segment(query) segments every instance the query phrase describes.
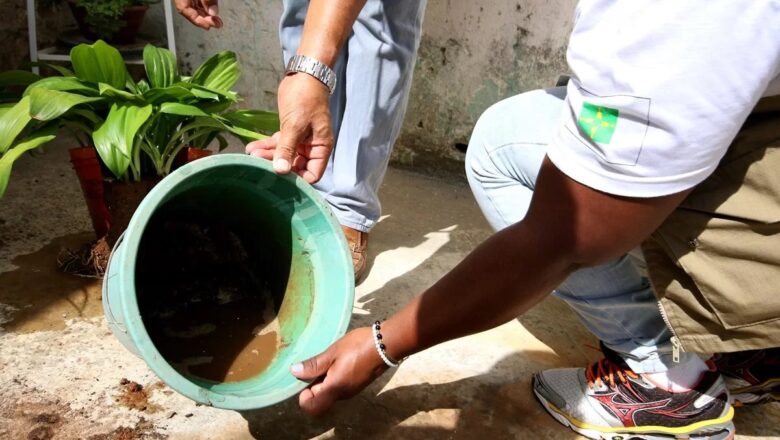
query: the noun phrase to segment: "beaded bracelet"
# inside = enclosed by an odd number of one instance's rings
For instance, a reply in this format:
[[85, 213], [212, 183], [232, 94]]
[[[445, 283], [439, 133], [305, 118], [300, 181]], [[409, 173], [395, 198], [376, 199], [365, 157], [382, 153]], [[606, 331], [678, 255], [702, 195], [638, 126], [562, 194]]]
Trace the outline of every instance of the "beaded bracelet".
[[399, 366], [403, 360], [397, 362], [393, 360], [387, 355], [386, 351], [386, 347], [382, 341], [382, 336], [380, 332], [381, 328], [380, 321], [376, 321], [372, 327], [373, 337], [376, 348], [379, 355], [386, 365], [392, 368], [395, 368]]

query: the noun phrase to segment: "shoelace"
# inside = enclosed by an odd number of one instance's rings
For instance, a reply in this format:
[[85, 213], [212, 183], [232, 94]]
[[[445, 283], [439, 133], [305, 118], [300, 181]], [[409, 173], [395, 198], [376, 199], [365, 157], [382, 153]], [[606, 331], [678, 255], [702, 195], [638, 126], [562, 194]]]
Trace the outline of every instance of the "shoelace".
[[616, 376], [621, 383], [627, 383], [628, 377], [635, 378], [639, 378], [639, 375], [628, 369], [623, 368], [605, 358], [603, 358], [586, 369], [586, 379], [588, 383], [588, 386], [592, 388], [594, 384], [599, 386], [608, 380], [610, 386], [614, 388], [616, 386], [615, 379]]

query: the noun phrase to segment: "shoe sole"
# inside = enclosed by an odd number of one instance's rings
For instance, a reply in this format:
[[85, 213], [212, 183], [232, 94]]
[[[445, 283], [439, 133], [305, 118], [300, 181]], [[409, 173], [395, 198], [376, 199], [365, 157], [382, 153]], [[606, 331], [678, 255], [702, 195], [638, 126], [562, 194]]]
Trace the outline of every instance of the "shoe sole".
[[735, 436], [735, 428], [732, 420], [734, 413], [733, 407], [729, 406], [727, 413], [718, 419], [699, 422], [686, 426], [673, 428], [660, 426], [628, 427], [611, 427], [592, 425], [569, 416], [545, 399], [536, 389], [536, 378], [534, 377], [533, 391], [535, 396], [549, 414], [560, 423], [581, 435], [593, 440], [668, 440], [672, 439], [687, 440], [733, 440]]
[[[772, 378], [760, 384], [749, 386], [731, 388], [729, 392], [732, 397], [733, 405], [738, 407], [740, 406], [767, 403], [775, 401], [780, 401], [780, 378]], [[727, 379], [727, 384], [730, 382]]]

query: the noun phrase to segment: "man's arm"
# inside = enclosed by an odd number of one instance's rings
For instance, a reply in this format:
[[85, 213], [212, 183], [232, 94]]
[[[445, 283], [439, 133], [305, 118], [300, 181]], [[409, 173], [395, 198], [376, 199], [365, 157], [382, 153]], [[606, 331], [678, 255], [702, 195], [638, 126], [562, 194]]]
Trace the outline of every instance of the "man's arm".
[[476, 249], [453, 270], [384, 325], [390, 354], [399, 358], [442, 342], [498, 326], [522, 314], [542, 299], [575, 270], [604, 263], [629, 251], [650, 235], [682, 200], [687, 192], [661, 197], [646, 199], [620, 197], [596, 191], [571, 179], [557, 169], [548, 159], [544, 161], [528, 214], [524, 220], [495, 234]]
[[[598, 192], [571, 179], [558, 170], [548, 159], [544, 161], [529, 212], [524, 220], [499, 232], [483, 243], [442, 279], [381, 325], [383, 340], [391, 357], [399, 359], [445, 341], [482, 331], [502, 324], [522, 314], [543, 298], [576, 269], [596, 265], [622, 255], [637, 245], [655, 229], [683, 199], [688, 192], [648, 199], [626, 198]], [[376, 352], [369, 329], [357, 329], [344, 337], [322, 354], [292, 368], [297, 377], [308, 380], [320, 378], [314, 385], [300, 394], [300, 405], [306, 411], [315, 415], [325, 412], [337, 399], [350, 397], [361, 390], [386, 369]]]
[[[280, 118], [280, 132], [268, 139], [252, 142], [246, 146], [246, 153], [274, 161], [274, 171], [283, 174], [293, 171], [312, 184], [322, 177], [334, 144], [329, 107], [329, 92], [327, 87], [312, 76], [302, 73], [286, 75], [281, 81], [278, 92], [278, 103]], [[308, 8], [302, 38], [296, 54], [310, 56], [333, 68], [344, 44], [360, 11], [365, 4], [365, 0], [334, 1], [330, 0], [312, 0]]]

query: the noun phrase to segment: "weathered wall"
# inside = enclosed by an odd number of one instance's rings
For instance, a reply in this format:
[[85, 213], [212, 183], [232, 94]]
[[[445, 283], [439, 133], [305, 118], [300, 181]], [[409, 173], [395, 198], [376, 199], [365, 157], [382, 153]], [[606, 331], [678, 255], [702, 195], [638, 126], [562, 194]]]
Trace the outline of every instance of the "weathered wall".
[[[460, 173], [463, 154], [455, 145], [467, 144], [471, 129], [482, 111], [498, 100], [526, 90], [553, 85], [560, 74], [567, 72], [564, 54], [576, 0], [505, 0], [469, 2], [454, 0], [429, 0], [414, 81], [404, 127], [393, 157], [396, 163], [421, 169]], [[245, 72], [238, 89], [252, 106], [270, 107], [275, 105], [277, 83], [282, 71], [277, 31], [282, 2], [259, 2], [255, 0], [223, 2], [221, 9], [226, 28], [205, 33], [178, 18], [176, 27], [180, 58], [193, 68], [209, 53], [229, 47], [239, 53]]]
[[230, 0], [221, 2], [220, 14], [225, 25], [222, 29], [205, 31], [192, 25], [177, 15], [175, 22], [178, 57], [185, 71], [192, 71], [209, 56], [221, 50], [229, 49], [237, 52], [242, 68], [242, 76], [237, 87], [238, 91], [247, 100], [246, 104], [260, 108], [276, 108], [276, 90], [283, 73], [282, 58], [278, 37], [278, 24], [282, 9], [282, 0]]
[[[412, 167], [460, 173], [463, 154], [455, 145], [466, 145], [471, 129], [481, 112], [494, 102], [522, 91], [553, 85], [559, 75], [566, 72], [564, 52], [576, 0], [503, 0], [468, 2], [456, 0], [429, 0], [411, 97], [402, 134], [394, 153], [394, 162]], [[175, 22], [179, 59], [185, 71], [191, 71], [209, 55], [225, 48], [238, 52], [244, 73], [237, 88], [251, 107], [275, 108], [277, 84], [283, 73], [277, 31], [282, 1], [233, 0], [222, 2], [221, 12], [225, 25], [224, 29], [205, 32], [176, 15]], [[0, 32], [16, 48], [12, 58], [17, 61], [20, 53], [26, 56], [26, 25], [24, 21], [24, 0], [11, 0], [14, 20]], [[161, 6], [157, 5], [151, 10], [144, 29], [147, 33], [164, 32]], [[63, 10], [59, 22], [70, 23], [69, 11]], [[4, 50], [0, 63], [8, 66]], [[49, 23], [49, 30], [59, 23]]]
[[417, 66], [403, 132], [395, 151], [394, 160], [402, 164], [429, 169], [442, 168], [461, 173], [462, 151], [455, 146], [465, 147], [474, 124], [481, 113], [493, 103], [523, 91], [554, 85], [559, 75], [566, 72], [565, 48], [571, 27], [575, 0], [510, 0], [467, 2], [452, 0], [429, 0]]

